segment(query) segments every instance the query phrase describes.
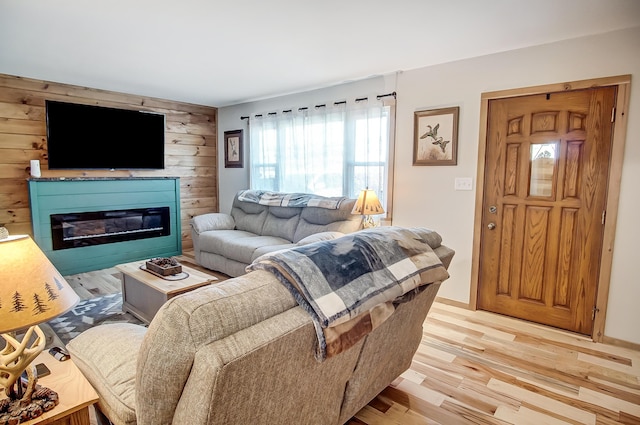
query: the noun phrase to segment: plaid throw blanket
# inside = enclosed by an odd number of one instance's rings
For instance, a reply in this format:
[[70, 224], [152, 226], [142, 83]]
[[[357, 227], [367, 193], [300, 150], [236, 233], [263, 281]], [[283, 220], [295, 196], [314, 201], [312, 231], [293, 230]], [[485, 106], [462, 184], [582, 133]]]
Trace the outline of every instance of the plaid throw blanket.
[[298, 302], [313, 318], [319, 342], [315, 357], [320, 361], [348, 349], [391, 316], [398, 303], [410, 298], [430, 283], [441, 282], [448, 278], [449, 274], [429, 244], [440, 244], [439, 234], [429, 230], [420, 228], [381, 227], [357, 232], [329, 241], [323, 241], [274, 253], [261, 257], [247, 267], [247, 271], [260, 269], [270, 271], [289, 289]]
[[329, 209], [338, 209], [342, 201], [347, 198], [341, 197], [325, 197], [311, 194], [299, 193], [283, 193], [258, 190], [245, 190], [239, 193], [238, 198], [240, 201], [251, 202], [269, 206], [298, 207], [315, 207]]

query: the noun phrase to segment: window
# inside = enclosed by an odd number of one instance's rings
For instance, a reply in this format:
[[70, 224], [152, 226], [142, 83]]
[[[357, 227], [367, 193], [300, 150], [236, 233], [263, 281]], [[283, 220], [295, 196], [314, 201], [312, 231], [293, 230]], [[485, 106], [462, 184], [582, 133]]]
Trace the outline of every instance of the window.
[[360, 190], [368, 187], [376, 191], [385, 207], [388, 200], [389, 155], [392, 118], [392, 107], [378, 102], [374, 105], [369, 105], [365, 102], [359, 102], [352, 107], [342, 104], [332, 107], [318, 107], [311, 110], [304, 109], [250, 119], [250, 166], [251, 188], [274, 191], [312, 193], [325, 196], [345, 196], [356, 198]]

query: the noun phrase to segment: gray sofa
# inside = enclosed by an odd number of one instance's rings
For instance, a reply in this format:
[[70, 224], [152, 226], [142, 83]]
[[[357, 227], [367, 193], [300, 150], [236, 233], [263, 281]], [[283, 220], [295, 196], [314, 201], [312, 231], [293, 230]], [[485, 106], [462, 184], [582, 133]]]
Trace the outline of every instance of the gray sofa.
[[[180, 295], [165, 303], [147, 329], [138, 325], [123, 323], [102, 325], [91, 328], [69, 342], [68, 347], [73, 360], [99, 394], [98, 411], [104, 413], [114, 425], [213, 425], [278, 424], [333, 425], [344, 424], [409, 367], [422, 338], [423, 323], [443, 279], [442, 266], [447, 269], [455, 252], [442, 244], [437, 232], [431, 232], [424, 238], [432, 249], [425, 250], [439, 265], [441, 273], [437, 278], [429, 274], [435, 267], [416, 276], [425, 289], [400, 303], [387, 319], [344, 351], [321, 362], [313, 355], [318, 342], [314, 320], [275, 275], [265, 270], [258, 270]], [[333, 245], [339, 241], [328, 241], [320, 244]], [[346, 260], [336, 256], [336, 265]], [[409, 250], [416, 244], [404, 243]]]
[[[265, 205], [245, 200], [240, 196], [247, 191], [240, 191], [235, 195], [230, 213], [210, 213], [192, 217], [191, 224], [195, 259], [198, 264], [209, 269], [221, 272], [233, 277], [245, 274], [245, 267], [264, 254], [283, 249], [337, 237], [359, 230], [362, 226], [362, 216], [351, 214], [356, 199], [343, 199], [337, 209], [312, 206], [283, 206]], [[322, 198], [326, 200], [333, 200], [337, 198]]]

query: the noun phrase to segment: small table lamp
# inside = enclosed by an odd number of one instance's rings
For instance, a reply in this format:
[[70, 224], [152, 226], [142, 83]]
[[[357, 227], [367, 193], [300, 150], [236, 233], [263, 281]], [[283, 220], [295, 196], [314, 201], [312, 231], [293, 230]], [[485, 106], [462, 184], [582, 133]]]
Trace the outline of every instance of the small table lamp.
[[[6, 229], [0, 227], [0, 252], [0, 332], [6, 343], [0, 354], [0, 387], [4, 387], [6, 398], [0, 398], [0, 423], [20, 423], [38, 416], [58, 405], [58, 397], [55, 392], [47, 388], [36, 386], [37, 378], [32, 361], [45, 349], [46, 341], [44, 333], [37, 325], [52, 319], [71, 309], [79, 300], [78, 296], [35, 243], [28, 235], [7, 236]], [[28, 376], [26, 390], [22, 386], [21, 375], [25, 369]], [[21, 341], [16, 338], [16, 331], [28, 328]]]
[[375, 191], [370, 189], [365, 189], [360, 191], [360, 192], [355, 205], [352, 211], [352, 214], [360, 214], [364, 216], [363, 221], [363, 228], [369, 228], [376, 227], [376, 224], [371, 216], [381, 214], [385, 212]]

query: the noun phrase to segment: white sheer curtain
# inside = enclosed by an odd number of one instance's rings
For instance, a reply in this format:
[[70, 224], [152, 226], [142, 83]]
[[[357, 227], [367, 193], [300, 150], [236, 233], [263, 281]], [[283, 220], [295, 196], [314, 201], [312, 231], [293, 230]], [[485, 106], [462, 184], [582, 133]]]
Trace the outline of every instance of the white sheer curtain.
[[357, 197], [359, 191], [367, 187], [375, 190], [385, 206], [389, 168], [390, 107], [378, 101], [364, 101], [348, 105], [344, 103], [254, 117], [250, 118], [250, 168], [251, 188], [285, 192], [301, 192], [329, 196], [342, 196]]

